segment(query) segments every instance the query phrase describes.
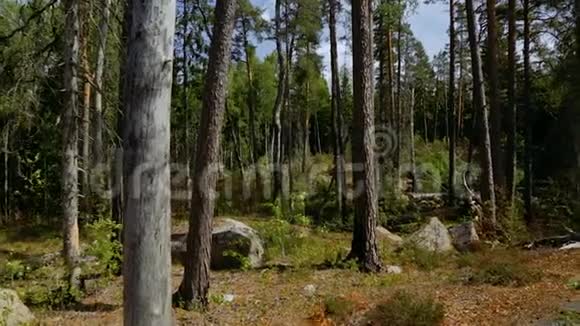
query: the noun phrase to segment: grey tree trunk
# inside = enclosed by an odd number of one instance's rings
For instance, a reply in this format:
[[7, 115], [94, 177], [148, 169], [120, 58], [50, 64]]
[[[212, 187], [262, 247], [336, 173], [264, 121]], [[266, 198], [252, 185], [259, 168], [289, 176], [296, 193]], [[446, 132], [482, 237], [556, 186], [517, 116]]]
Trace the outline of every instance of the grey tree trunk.
[[449, 145], [449, 163], [448, 186], [448, 204], [453, 207], [455, 198], [455, 176], [456, 142], [456, 128], [455, 105], [455, 45], [456, 41], [455, 28], [455, 11], [454, 0], [449, 1], [450, 18], [449, 37], [450, 37], [449, 54], [449, 81], [448, 104]]
[[533, 112], [530, 99], [531, 95], [531, 77], [530, 54], [530, 45], [531, 41], [530, 28], [530, 5], [529, 0], [523, 0], [524, 36], [523, 57], [524, 61], [524, 104], [526, 115], [525, 141], [524, 176], [525, 191], [524, 195], [525, 211], [525, 216], [528, 223], [533, 220], [533, 209], [532, 205], [533, 185], [533, 162], [532, 157], [533, 153], [532, 146], [532, 134]]
[[378, 202], [375, 174], [375, 159], [374, 150], [375, 136], [374, 132], [373, 79], [373, 68], [372, 11], [372, 0], [355, 0], [352, 4], [353, 73], [353, 99], [354, 97], [352, 148], [353, 156], [353, 178], [355, 186], [355, 213], [352, 246], [349, 257], [357, 259], [362, 271], [375, 272], [381, 270], [381, 264], [378, 256], [375, 233], [377, 224]]
[[65, 108], [63, 114], [63, 137], [62, 144], [63, 148], [62, 175], [62, 186], [63, 196], [62, 201], [64, 228], [64, 254], [70, 276], [69, 281], [71, 287], [76, 288], [79, 284], [80, 269], [78, 259], [80, 252], [78, 218], [78, 122], [78, 74], [79, 52], [79, 0], [68, 0], [64, 2], [65, 22], [65, 43], [64, 54], [65, 61], [64, 68]]
[[103, 74], [105, 66], [105, 54], [107, 43], [109, 19], [110, 15], [110, 0], [102, 0], [102, 6], [101, 21], [99, 25], [99, 41], [97, 51], [95, 74], [94, 80], [96, 88], [94, 99], [95, 110], [94, 127], [93, 152], [93, 171], [96, 175], [95, 185], [99, 191], [103, 190], [104, 182], [104, 171], [101, 170], [101, 165], [104, 161], [103, 139], [104, 117], [103, 101], [102, 100], [104, 92]]
[[3, 222], [7, 224], [9, 222], [10, 214], [9, 177], [9, 165], [8, 167], [9, 159], [9, 145], [10, 125], [11, 124], [7, 123], [5, 128], [4, 135], [4, 146], [3, 150], [4, 168], [3, 193], [4, 197], [3, 210], [3, 220], [4, 221], [0, 220], [0, 225]]
[[515, 55], [516, 49], [516, 0], [509, 0], [508, 3], [508, 88], [507, 92], [508, 98], [507, 104], [508, 128], [507, 136], [506, 163], [507, 172], [506, 179], [506, 196], [513, 209], [516, 183], [515, 182], [517, 154], [516, 156], [517, 126], [516, 118], [517, 113], [516, 100], [516, 59]]
[[339, 0], [330, 0], [329, 7], [329, 23], [331, 51], [331, 83], [332, 97], [331, 101], [332, 109], [332, 120], [334, 161], [336, 185], [336, 200], [339, 213], [343, 222], [347, 222], [346, 209], [346, 179], [344, 170], [344, 151], [342, 142], [343, 136], [342, 132], [343, 128], [342, 107], [339, 76], [337, 38], [336, 23], [339, 7]]
[[281, 135], [282, 131], [281, 116], [284, 101], [284, 97], [286, 86], [286, 74], [284, 52], [282, 46], [282, 39], [283, 35], [281, 29], [281, 0], [276, 0], [275, 5], [275, 31], [276, 47], [278, 63], [278, 80], [277, 93], [273, 112], [272, 131], [272, 144], [273, 184], [273, 200], [275, 200], [283, 190], [282, 154], [282, 139]]
[[415, 122], [414, 124], [415, 116], [415, 88], [412, 86], [411, 91], [409, 121], [410, 148], [411, 174], [412, 172], [412, 191], [417, 193], [418, 189], [416, 168], [415, 145]]
[[502, 146], [502, 116], [500, 98], [498, 74], [498, 38], [496, 12], [496, 0], [486, 0], [487, 6], [487, 28], [488, 32], [487, 41], [487, 66], [488, 72], [487, 77], [489, 85], [489, 92], [491, 119], [491, 145], [494, 174], [495, 188], [505, 195], [505, 185], [506, 183], [504, 158]]
[[[183, 30], [183, 42], [182, 46], [183, 62], [183, 109], [185, 113], [185, 153], [186, 191], [189, 196], [191, 193], [191, 168], [192, 156], [190, 152], [191, 147], [190, 134], [191, 123], [190, 116], [189, 99], [188, 95], [189, 87], [189, 72], [188, 43], [189, 33], [188, 28], [190, 19], [188, 15], [188, 0], [183, 0], [183, 13], [184, 17]], [[191, 211], [191, 202], [188, 200], [187, 209]]]
[[237, 5], [237, 1], [217, 0], [215, 14], [215, 21], [204, 90], [203, 102], [192, 187], [192, 205], [187, 242], [187, 258], [184, 263], [185, 269], [183, 279], [178, 291], [174, 297], [177, 303], [182, 304], [187, 308], [193, 308], [197, 306], [205, 307], [208, 303], [212, 222], [215, 206], [215, 191], [219, 161], [220, 137], [224, 118], [228, 71], [232, 44], [232, 37]]
[[171, 215], [170, 162], [170, 110], [173, 56], [173, 40], [175, 25], [175, 0], [153, 0], [145, 2], [137, 1], [132, 2], [132, 13], [126, 62], [127, 66], [124, 91], [124, 108], [125, 114], [123, 126], [124, 133], [124, 174], [125, 186], [123, 271], [124, 283], [124, 325], [172, 325], [171, 292], [170, 220]]
[[481, 155], [483, 172], [481, 189], [482, 199], [486, 206], [486, 214], [484, 222], [491, 228], [496, 228], [496, 200], [493, 174], [494, 174], [492, 161], [491, 144], [489, 122], [489, 115], [485, 95], [485, 87], [483, 81], [483, 70], [477, 35], [476, 23], [473, 0], [466, 0], [466, 15], [468, 26], [468, 36], [469, 40], [472, 65], [473, 87], [473, 100], [475, 109], [481, 113], [481, 125], [483, 138]]
[[402, 59], [403, 55], [402, 50], [402, 25], [403, 7], [402, 0], [399, 0], [399, 5], [401, 9], [398, 19], [397, 44], [397, 91], [396, 114], [396, 122], [394, 122], [396, 127], [396, 138], [397, 142], [395, 155], [395, 190], [399, 193], [401, 186], [401, 153], [403, 144], [402, 139]]

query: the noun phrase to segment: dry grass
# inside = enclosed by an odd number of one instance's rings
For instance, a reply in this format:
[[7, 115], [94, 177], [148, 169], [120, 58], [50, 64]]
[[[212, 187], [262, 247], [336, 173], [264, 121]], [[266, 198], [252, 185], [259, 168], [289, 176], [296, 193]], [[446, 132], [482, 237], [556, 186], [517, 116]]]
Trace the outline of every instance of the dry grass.
[[[516, 260], [529, 269], [542, 271], [543, 277], [538, 281], [518, 287], [483, 285], [467, 285], [457, 280], [463, 269], [457, 257], [445, 257], [442, 263], [431, 269], [421, 269], [415, 263], [393, 252], [383, 255], [384, 264], [403, 263], [404, 273], [400, 275], [376, 274], [362, 274], [352, 269], [316, 269], [311, 266], [322, 263], [329, 256], [344, 251], [349, 244], [349, 234], [310, 232], [306, 237], [311, 238], [304, 247], [284, 258], [292, 263], [299, 262], [298, 267], [282, 271], [275, 269], [212, 273], [211, 285], [212, 302], [207, 313], [203, 314], [176, 309], [174, 315], [178, 325], [356, 325], [368, 322], [368, 316], [396, 293], [402, 290], [431, 297], [444, 306], [445, 314], [443, 325], [521, 325], [556, 312], [561, 302], [579, 293], [567, 285], [570, 279], [580, 276], [580, 251], [563, 252], [550, 250], [527, 252], [508, 250], [477, 253], [470, 259], [483, 261], [493, 255]], [[47, 325], [122, 325], [122, 283], [120, 278], [115, 278], [105, 287], [84, 299], [81, 305], [69, 310], [52, 311], [35, 308], [36, 315]], [[182, 276], [182, 268], [175, 266], [173, 272], [173, 286], [177, 288]], [[224, 303], [219, 298], [225, 294], [232, 294], [236, 296], [232, 303]], [[311, 296], [304, 292], [304, 287], [310, 284], [316, 287], [315, 294]], [[16, 250], [12, 244], [1, 241], [0, 250]], [[44, 240], [35, 244], [29, 241], [28, 245], [41, 247], [55, 240]], [[297, 259], [298, 255], [307, 255], [308, 258]], [[11, 283], [0, 286], [10, 287]], [[257, 222], [251, 219], [250, 224]]]

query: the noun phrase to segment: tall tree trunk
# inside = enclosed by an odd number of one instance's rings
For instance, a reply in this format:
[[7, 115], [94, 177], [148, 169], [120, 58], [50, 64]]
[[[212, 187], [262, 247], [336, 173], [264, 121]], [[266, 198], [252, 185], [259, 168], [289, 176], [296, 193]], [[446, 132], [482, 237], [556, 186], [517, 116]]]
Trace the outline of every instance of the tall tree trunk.
[[173, 51], [173, 38], [175, 26], [175, 0], [156, 0], [147, 2], [132, 1], [132, 14], [126, 62], [127, 66], [124, 91], [125, 109], [124, 128], [124, 181], [126, 179], [124, 217], [123, 275], [124, 279], [124, 325], [172, 325], [171, 289], [170, 225], [171, 220], [170, 159], [170, 110], [172, 79]]
[[525, 141], [524, 181], [525, 187], [524, 199], [525, 205], [525, 216], [527, 221], [530, 222], [533, 220], [533, 209], [532, 205], [533, 185], [533, 166], [532, 157], [533, 153], [532, 146], [533, 109], [531, 105], [531, 77], [530, 54], [530, 5], [529, 0], [524, 0], [523, 3], [524, 29], [524, 45], [523, 49], [524, 65], [524, 105], [526, 114]]
[[455, 106], [455, 45], [456, 41], [455, 28], [455, 11], [454, 0], [449, 1], [450, 18], [449, 37], [450, 37], [449, 54], [449, 78], [448, 107], [449, 143], [449, 163], [448, 186], [448, 204], [453, 207], [455, 198], [455, 179], [456, 139], [456, 129]]
[[280, 195], [283, 190], [282, 152], [282, 132], [281, 115], [284, 103], [286, 84], [286, 67], [284, 53], [282, 46], [282, 39], [283, 35], [281, 29], [281, 4], [282, 0], [276, 0], [275, 5], [275, 36], [278, 66], [278, 80], [277, 93], [273, 112], [272, 131], [272, 140], [273, 188], [273, 201]]
[[353, 238], [351, 252], [349, 256], [358, 260], [361, 270], [375, 272], [381, 270], [381, 264], [378, 256], [375, 231], [376, 232], [378, 207], [375, 174], [374, 142], [375, 138], [374, 131], [373, 80], [372, 1], [368, 0], [355, 0], [352, 4], [353, 71], [353, 99], [354, 97], [352, 146], [353, 154], [353, 178], [355, 186], [356, 196]]
[[95, 73], [95, 81], [96, 90], [94, 98], [95, 111], [94, 126], [93, 153], [93, 167], [92, 171], [96, 174], [97, 179], [95, 183], [99, 191], [103, 191], [104, 181], [104, 171], [101, 166], [104, 161], [103, 138], [104, 118], [102, 97], [104, 93], [103, 75], [105, 66], [105, 54], [107, 43], [108, 29], [110, 13], [110, 0], [102, 0], [101, 19], [99, 26], [99, 41], [97, 49], [97, 53]]
[[487, 41], [487, 54], [488, 66], [487, 64], [488, 73], [487, 77], [489, 82], [489, 93], [491, 117], [491, 145], [495, 186], [504, 196], [506, 182], [502, 144], [502, 116], [500, 98], [498, 74], [498, 39], [497, 30], [496, 7], [496, 0], [486, 0], [487, 6], [487, 28], [488, 32]]
[[91, 168], [90, 155], [90, 132], [91, 110], [92, 78], [90, 71], [89, 54], [88, 56], [89, 48], [90, 26], [88, 22], [92, 20], [91, 7], [91, 2], [81, 2], [80, 5], [82, 21], [81, 28], [81, 36], [80, 41], [81, 45], [81, 60], [84, 84], [83, 89], [83, 95], [81, 129], [81, 152], [82, 180], [81, 179], [82, 188], [81, 189], [85, 199], [83, 202], [87, 202], [88, 196], [91, 191], [89, 177]]
[[411, 89], [410, 100], [409, 126], [410, 144], [410, 156], [412, 179], [412, 192], [418, 192], [417, 181], [416, 165], [415, 148], [415, 122], [414, 124], [415, 116], [415, 90], [414, 85]]
[[[111, 186], [112, 190], [111, 205], [112, 220], [119, 224], [123, 224], [123, 215], [125, 199], [124, 197], [125, 191], [125, 187], [123, 175], [123, 150], [125, 135], [124, 125], [125, 113], [125, 82], [127, 71], [127, 49], [132, 21], [132, 6], [133, 0], [129, 0], [124, 3], [123, 10], [123, 20], [121, 30], [120, 48], [119, 81], [118, 85], [119, 89], [118, 99], [119, 105], [117, 112], [117, 135], [118, 139], [113, 155], [113, 159], [111, 163]], [[122, 234], [117, 234], [118, 238], [122, 240]]]
[[8, 121], [5, 126], [4, 135], [4, 146], [3, 150], [4, 168], [3, 193], [4, 200], [3, 207], [3, 217], [4, 221], [0, 220], [0, 225], [3, 222], [7, 224], [9, 223], [10, 215], [9, 177], [9, 145], [10, 125]]
[[79, 45], [80, 34], [79, 27], [79, 0], [68, 0], [64, 2], [65, 22], [65, 46], [64, 51], [65, 57], [64, 71], [65, 107], [63, 115], [63, 135], [62, 144], [63, 148], [62, 175], [62, 186], [63, 196], [62, 201], [64, 228], [64, 254], [70, 276], [69, 283], [72, 288], [77, 288], [79, 284], [80, 270], [78, 259], [80, 252], [78, 218], [78, 124], [77, 116], [78, 112], [78, 79]]
[[483, 170], [481, 190], [482, 198], [486, 206], [486, 214], [484, 222], [488, 226], [493, 229], [496, 227], [496, 203], [494, 181], [494, 171], [492, 161], [491, 144], [488, 111], [485, 95], [485, 87], [483, 81], [483, 69], [477, 36], [476, 21], [473, 0], [466, 0], [466, 15], [468, 26], [468, 36], [469, 40], [472, 65], [473, 87], [473, 99], [475, 111], [481, 112], [481, 124], [483, 137], [481, 154], [482, 160], [482, 168]]
[[346, 184], [344, 155], [344, 151], [342, 141], [343, 137], [342, 104], [339, 75], [337, 37], [336, 22], [340, 4], [338, 0], [329, 0], [329, 22], [330, 34], [331, 56], [331, 83], [332, 97], [331, 101], [332, 109], [332, 128], [333, 134], [334, 168], [336, 183], [336, 199], [339, 212], [342, 221], [346, 223], [347, 219], [346, 210]]
[[248, 39], [248, 33], [249, 33], [246, 20], [242, 20], [244, 49], [246, 58], [246, 70], [248, 85], [248, 99], [247, 99], [249, 111], [250, 142], [251, 148], [250, 156], [255, 175], [255, 188], [254, 192], [256, 196], [255, 198], [257, 201], [261, 201], [262, 189], [262, 183], [258, 163], [259, 155], [256, 131], [256, 92], [254, 84], [253, 69], [251, 62], [251, 58], [250, 45]]
[[[304, 173], [306, 169], [307, 159], [309, 152], [309, 134], [310, 128], [309, 124], [310, 112], [309, 104], [310, 92], [310, 83], [309, 76], [307, 76], [305, 84], [305, 104], [303, 120], [303, 133], [302, 160], [301, 172]], [[306, 56], [309, 61], [310, 55], [310, 44], [308, 43], [306, 47]]]
[[216, 5], [213, 38], [209, 54], [209, 58], [203, 101], [193, 180], [192, 205], [187, 242], [187, 256], [183, 280], [176, 295], [176, 299], [180, 300], [186, 307], [207, 306], [208, 300], [212, 222], [215, 206], [216, 168], [219, 163], [220, 136], [224, 118], [228, 71], [232, 42], [231, 37], [233, 30], [237, 5], [237, 1], [217, 0]]
[[509, 0], [508, 3], [508, 88], [507, 92], [508, 98], [507, 102], [508, 106], [507, 110], [508, 118], [507, 147], [507, 160], [506, 165], [507, 171], [506, 182], [507, 198], [513, 207], [514, 201], [515, 189], [516, 185], [515, 181], [516, 169], [516, 156], [517, 150], [516, 145], [517, 131], [516, 116], [517, 112], [516, 101], [516, 59], [515, 55], [516, 47], [516, 0]]
[[[190, 36], [188, 28], [189, 24], [188, 0], [183, 0], [183, 13], [184, 17], [183, 30], [183, 42], [182, 46], [183, 58], [183, 107], [185, 115], [185, 126], [184, 130], [185, 142], [185, 163], [186, 185], [187, 194], [191, 196], [191, 176], [192, 160], [191, 149], [192, 145], [190, 137], [191, 124], [189, 102], [189, 71], [188, 44], [191, 40], [189, 38]], [[189, 212], [191, 209], [191, 201], [188, 201], [187, 206]]]
[[396, 114], [396, 137], [397, 143], [395, 157], [395, 190], [400, 192], [401, 164], [402, 136], [402, 59], [403, 55], [402, 50], [402, 23], [403, 9], [402, 0], [399, 0], [400, 11], [398, 19], [397, 44], [397, 91]]

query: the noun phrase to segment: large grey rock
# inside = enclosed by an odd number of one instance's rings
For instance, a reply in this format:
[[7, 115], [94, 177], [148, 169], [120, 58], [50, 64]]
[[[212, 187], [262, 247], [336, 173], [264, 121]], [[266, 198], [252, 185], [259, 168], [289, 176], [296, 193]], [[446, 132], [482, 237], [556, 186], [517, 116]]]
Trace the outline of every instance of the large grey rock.
[[[214, 225], [212, 232], [211, 268], [215, 270], [228, 269], [234, 269], [244, 267], [250, 267], [254, 268], [262, 266], [264, 249], [263, 244], [256, 231], [244, 223], [231, 219], [222, 219], [218, 225]], [[171, 239], [172, 259], [183, 263], [186, 256], [187, 248], [187, 234], [172, 234]]]
[[454, 226], [449, 229], [449, 233], [452, 239], [452, 242], [456, 249], [460, 251], [468, 251], [476, 249], [480, 245], [480, 240], [473, 222], [467, 222]]
[[410, 236], [409, 241], [414, 245], [421, 249], [434, 252], [445, 252], [453, 250], [451, 238], [447, 229], [436, 217], [432, 217], [427, 225], [425, 225], [419, 230]]
[[22, 302], [15, 291], [7, 289], [0, 289], [0, 325], [12, 326], [16, 326], [31, 323], [35, 318], [28, 308]]
[[397, 246], [401, 245], [403, 243], [403, 239], [399, 236], [395, 234], [394, 234], [385, 228], [379, 225], [376, 229], [376, 234], [377, 238], [381, 240], [383, 239], [387, 240], [393, 244]]
[[580, 249], [580, 242], [574, 242], [565, 245], [558, 249], [561, 250], [565, 250]]

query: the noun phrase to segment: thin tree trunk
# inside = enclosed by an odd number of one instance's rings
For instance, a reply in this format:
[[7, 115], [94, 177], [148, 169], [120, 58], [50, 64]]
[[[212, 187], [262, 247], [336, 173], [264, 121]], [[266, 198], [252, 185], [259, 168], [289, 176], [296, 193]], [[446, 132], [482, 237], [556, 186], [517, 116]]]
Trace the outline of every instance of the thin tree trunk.
[[402, 136], [402, 59], [403, 55], [402, 50], [402, 23], [403, 9], [402, 0], [399, 0], [399, 6], [401, 7], [398, 19], [397, 44], [397, 91], [396, 114], [396, 139], [397, 141], [395, 162], [395, 190], [400, 192], [401, 164]]
[[273, 188], [273, 201], [280, 195], [283, 190], [282, 155], [282, 139], [281, 135], [282, 131], [281, 117], [282, 109], [283, 109], [286, 85], [286, 73], [284, 52], [282, 48], [281, 13], [281, 4], [282, 0], [276, 0], [275, 5], [275, 31], [276, 47], [278, 63], [278, 80], [277, 93], [273, 112], [272, 131], [272, 140]]
[[250, 156], [255, 175], [255, 199], [261, 202], [262, 188], [262, 183], [260, 175], [258, 162], [259, 156], [255, 124], [256, 118], [256, 91], [254, 85], [253, 71], [251, 62], [250, 47], [248, 39], [248, 30], [245, 19], [242, 20], [243, 32], [243, 38], [246, 61], [246, 69], [248, 85], [248, 98], [249, 118], [250, 136], [251, 154]]
[[82, 136], [81, 137], [81, 154], [82, 178], [81, 182], [82, 186], [82, 192], [86, 201], [91, 191], [89, 177], [91, 168], [90, 153], [90, 141], [91, 101], [92, 85], [91, 87], [92, 77], [90, 71], [90, 66], [88, 54], [89, 48], [89, 44], [88, 40], [90, 36], [90, 26], [88, 22], [92, 20], [91, 8], [91, 2], [81, 2], [80, 4], [82, 21], [81, 28], [81, 35], [80, 44], [82, 53], [81, 56], [81, 61], [84, 81], [83, 94], [81, 129]]
[[410, 103], [409, 131], [410, 139], [410, 159], [411, 163], [412, 183], [412, 192], [418, 192], [417, 181], [416, 167], [415, 148], [415, 130], [414, 132], [415, 124], [414, 122], [415, 118], [415, 88], [413, 87], [411, 88]]
[[9, 223], [10, 214], [9, 177], [9, 144], [10, 126], [9, 121], [6, 125], [4, 135], [4, 147], [3, 151], [4, 165], [4, 181], [3, 185], [4, 207], [4, 221], [0, 221], [0, 224], [4, 223], [7, 224]]
[[523, 5], [524, 27], [524, 45], [523, 49], [524, 65], [524, 105], [526, 114], [525, 143], [524, 181], [525, 187], [524, 199], [525, 205], [525, 216], [528, 223], [534, 219], [533, 207], [532, 206], [533, 184], [533, 163], [532, 158], [533, 152], [532, 145], [533, 109], [531, 105], [531, 77], [530, 54], [530, 5], [529, 0], [524, 0]]
[[108, 29], [110, 13], [110, 0], [102, 0], [102, 6], [101, 21], [99, 25], [99, 42], [97, 50], [96, 66], [95, 71], [95, 81], [96, 90], [94, 98], [95, 111], [94, 126], [93, 155], [93, 172], [97, 174], [97, 178], [96, 185], [99, 191], [103, 191], [104, 181], [104, 172], [101, 168], [101, 164], [104, 163], [103, 137], [104, 119], [104, 114], [102, 96], [103, 98], [104, 90], [103, 76], [105, 65], [105, 54], [107, 43]]
[[[191, 151], [192, 145], [190, 137], [191, 124], [190, 119], [189, 96], [189, 62], [187, 46], [190, 34], [188, 30], [189, 22], [188, 0], [183, 0], [183, 13], [184, 17], [183, 32], [183, 42], [182, 46], [183, 58], [183, 107], [185, 115], [185, 126], [184, 131], [185, 135], [185, 158], [186, 188], [188, 196], [191, 196], [191, 178], [192, 158]], [[191, 209], [191, 201], [187, 201], [187, 208], [189, 212]]]
[[506, 164], [507, 172], [506, 180], [507, 200], [509, 200], [510, 206], [514, 206], [514, 199], [516, 183], [515, 183], [517, 151], [516, 144], [517, 133], [516, 116], [517, 112], [516, 101], [516, 60], [515, 56], [516, 48], [516, 0], [509, 0], [508, 3], [508, 88], [507, 93], [508, 97], [507, 106], [508, 121], [507, 144], [507, 160]]
[[454, 0], [449, 1], [450, 18], [449, 37], [450, 37], [449, 78], [448, 106], [449, 144], [449, 163], [448, 186], [448, 204], [453, 207], [455, 198], [455, 179], [456, 139], [456, 129], [455, 106], [455, 43], [456, 39], [455, 32], [455, 11]]
[[351, 252], [349, 256], [358, 260], [361, 270], [375, 272], [381, 270], [381, 265], [377, 251], [375, 229], [376, 231], [378, 209], [375, 173], [374, 142], [374, 132], [373, 81], [372, 0], [355, 0], [352, 4], [353, 69], [354, 75], [353, 82], [354, 98], [353, 121], [353, 137], [352, 142], [354, 171], [353, 176], [356, 191], [360, 191], [356, 194], [355, 219]]
[[494, 173], [492, 161], [491, 146], [488, 111], [485, 95], [485, 87], [483, 81], [483, 71], [476, 29], [476, 23], [473, 0], [466, 0], [466, 16], [468, 24], [468, 32], [472, 65], [473, 87], [473, 98], [475, 111], [481, 112], [482, 130], [483, 139], [482, 144], [482, 186], [481, 190], [482, 198], [486, 206], [486, 214], [484, 222], [490, 228], [495, 229], [496, 225], [496, 203], [494, 183]]
[[346, 207], [346, 180], [344, 168], [344, 152], [342, 144], [343, 135], [342, 108], [339, 68], [338, 65], [338, 53], [336, 23], [340, 5], [339, 0], [330, 0], [329, 9], [330, 10], [329, 17], [330, 40], [331, 50], [331, 83], [332, 97], [331, 101], [332, 109], [332, 127], [333, 135], [334, 165], [336, 193], [336, 199], [339, 213], [344, 224], [347, 222]]
[[175, 297], [189, 309], [199, 305], [203, 307], [207, 306], [208, 302], [212, 222], [215, 206], [215, 200], [214, 195], [217, 178], [216, 169], [219, 164], [219, 157], [220, 139], [225, 109], [225, 101], [227, 89], [227, 78], [232, 42], [231, 37], [233, 33], [237, 1], [231, 1], [217, 0], [216, 5], [213, 38], [209, 54], [209, 58], [203, 101], [193, 180], [192, 205], [187, 242], [187, 256], [183, 280]]
[[[117, 111], [117, 145], [114, 151], [111, 166], [111, 185], [112, 191], [111, 204], [112, 220], [119, 224], [123, 224], [123, 215], [125, 199], [124, 197], [125, 191], [125, 187], [123, 175], [123, 150], [125, 135], [124, 125], [125, 113], [125, 83], [127, 68], [127, 49], [132, 21], [132, 6], [133, 0], [129, 0], [124, 3], [122, 28], [121, 26], [119, 77], [119, 92], [118, 97], [119, 103], [119, 107]], [[117, 235], [119, 240], [122, 241], [122, 233]]]
[[489, 82], [489, 91], [491, 118], [491, 145], [495, 187], [505, 195], [505, 187], [506, 181], [505, 176], [504, 161], [502, 146], [502, 116], [500, 98], [498, 74], [498, 39], [497, 30], [496, 7], [496, 0], [486, 0], [487, 6], [487, 25], [488, 35], [487, 39], [488, 45], [487, 54], [488, 66], [487, 64], [488, 72], [487, 78]]
[[64, 229], [64, 256], [70, 274], [69, 283], [72, 289], [79, 287], [80, 268], [78, 260], [80, 252], [78, 217], [78, 123], [77, 117], [78, 111], [78, 79], [79, 45], [80, 34], [79, 27], [79, 0], [68, 0], [64, 3], [65, 21], [65, 47], [64, 52], [65, 56], [64, 73], [65, 101], [65, 110], [63, 114], [63, 134], [62, 188], [63, 196], [62, 200]]

